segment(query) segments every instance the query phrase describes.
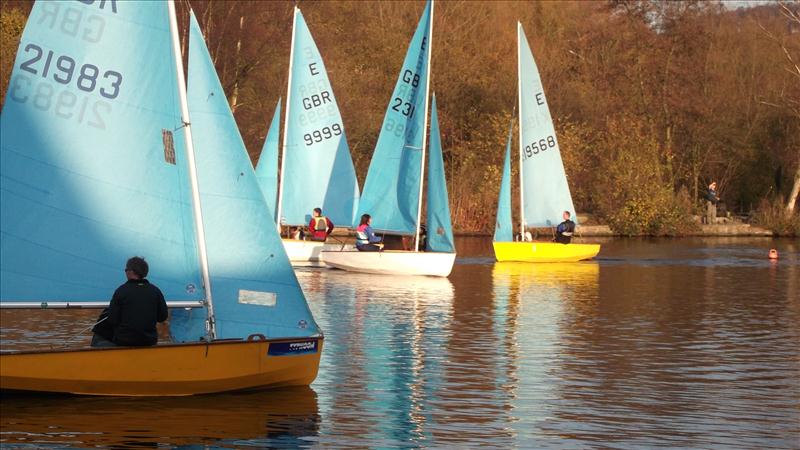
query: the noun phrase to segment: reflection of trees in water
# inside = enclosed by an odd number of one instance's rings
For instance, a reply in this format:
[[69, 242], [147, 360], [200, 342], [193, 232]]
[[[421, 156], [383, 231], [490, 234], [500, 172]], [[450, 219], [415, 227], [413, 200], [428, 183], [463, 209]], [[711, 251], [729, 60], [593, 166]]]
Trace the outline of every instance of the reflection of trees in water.
[[[562, 400], [553, 411], [555, 419], [544, 430], [564, 436], [595, 440], [608, 444], [623, 441], [630, 445], [660, 442], [692, 446], [711, 441], [732, 445], [745, 434], [763, 439], [774, 439], [757, 423], [767, 418], [760, 413], [766, 404], [773, 403], [776, 414], [787, 405], [779, 387], [791, 388], [779, 369], [796, 350], [788, 348], [784, 333], [791, 328], [797, 336], [799, 314], [790, 319], [785, 313], [787, 304], [797, 304], [781, 292], [765, 297], [759, 269], [748, 267], [682, 264], [666, 265], [604, 265], [600, 275], [598, 302], [572, 310], [564, 316], [560, 332], [562, 361], [553, 377]], [[770, 382], [777, 388], [758, 393], [759, 388], [767, 388]]]

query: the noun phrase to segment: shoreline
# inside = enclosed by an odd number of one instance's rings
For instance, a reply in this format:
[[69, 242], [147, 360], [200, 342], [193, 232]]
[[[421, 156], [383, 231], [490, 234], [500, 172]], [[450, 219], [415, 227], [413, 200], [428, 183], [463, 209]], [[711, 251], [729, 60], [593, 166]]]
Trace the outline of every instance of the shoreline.
[[[686, 233], [668, 237], [682, 238], [680, 237], [707, 237], [711, 236], [730, 237], [776, 237], [774, 233], [768, 229], [741, 223], [729, 224], [699, 225], [697, 231]], [[616, 233], [612, 231], [608, 225], [585, 225], [583, 226], [578, 226], [575, 233], [576, 237], [646, 237], [649, 235], [641, 235], [629, 236]], [[490, 237], [493, 233], [479, 232], [454, 232], [454, 235], [468, 237]]]

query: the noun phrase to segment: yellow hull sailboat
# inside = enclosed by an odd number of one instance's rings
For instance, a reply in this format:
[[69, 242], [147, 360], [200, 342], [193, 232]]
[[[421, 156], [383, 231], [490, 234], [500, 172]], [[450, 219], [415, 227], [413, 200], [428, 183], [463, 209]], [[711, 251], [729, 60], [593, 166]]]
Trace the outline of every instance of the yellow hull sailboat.
[[580, 244], [576, 243], [564, 244], [552, 242], [500, 242], [494, 241], [493, 245], [496, 261], [544, 262], [548, 263], [563, 262], [574, 262], [594, 258], [600, 251], [600, 244]]
[[[518, 22], [518, 87], [519, 111], [520, 219], [519, 240], [515, 241], [513, 234], [511, 202], [511, 145], [513, 125], [509, 131], [499, 198], [493, 247], [497, 261], [543, 262], [573, 262], [594, 258], [600, 252], [600, 244], [593, 244], [531, 241], [523, 239], [529, 235], [526, 228], [550, 228], [554, 226], [553, 220], [563, 216], [566, 220], [570, 215], [577, 220], [550, 112], [545, 97], [540, 76], [521, 24]], [[559, 226], [563, 242], [570, 241], [575, 224], [571, 228]]]
[[[322, 338], [302, 340], [285, 340], [219, 341], [208, 343], [189, 343], [160, 345], [153, 347], [127, 347], [70, 350], [54, 352], [42, 351], [18, 352], [0, 355], [0, 382], [4, 391], [52, 392], [91, 395], [134, 396], [179, 396], [295, 386], [307, 386], [316, 378], [322, 347]], [[300, 348], [306, 353], [298, 354]]]
[[[278, 235], [194, 15], [189, 18], [189, 90], [187, 94], [174, 5], [171, 0], [154, 2], [79, 2], [66, 9], [49, 2], [35, 2], [21, 40], [2, 117], [0, 228], [0, 308], [103, 308], [121, 279], [127, 257], [145, 255], [152, 270], [150, 280], [169, 299], [171, 344], [151, 346], [17, 351], [0, 353], [0, 389], [14, 391], [130, 396], [180, 396], [311, 384], [318, 371], [323, 340]], [[76, 8], [100, 25], [77, 37], [49, 25], [49, 16], [74, 14]], [[41, 92], [51, 92], [53, 111], [36, 100]]]

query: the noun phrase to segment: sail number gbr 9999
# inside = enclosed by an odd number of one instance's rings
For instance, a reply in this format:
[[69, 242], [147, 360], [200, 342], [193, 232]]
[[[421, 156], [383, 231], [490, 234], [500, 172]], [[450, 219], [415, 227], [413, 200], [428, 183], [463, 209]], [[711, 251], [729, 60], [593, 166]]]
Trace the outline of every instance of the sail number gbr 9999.
[[316, 143], [322, 142], [323, 140], [332, 138], [334, 136], [338, 136], [342, 134], [342, 129], [340, 124], [335, 123], [330, 126], [326, 126], [318, 130], [313, 130], [312, 132], [304, 134], [303, 138], [306, 146], [310, 146]]
[[551, 135], [533, 142], [524, 146], [522, 154], [524, 160], [528, 159], [535, 155], [548, 149], [555, 148], [556, 146], [556, 142], [555, 137]]

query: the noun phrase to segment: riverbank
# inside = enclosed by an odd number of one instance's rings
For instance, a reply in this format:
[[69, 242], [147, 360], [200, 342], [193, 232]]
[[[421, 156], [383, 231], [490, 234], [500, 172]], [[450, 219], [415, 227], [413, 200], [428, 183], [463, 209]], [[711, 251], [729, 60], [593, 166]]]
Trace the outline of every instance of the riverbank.
[[[680, 237], [703, 236], [729, 236], [752, 237], [756, 236], [771, 237], [775, 235], [771, 230], [742, 223], [729, 223], [727, 224], [699, 225], [696, 231], [682, 234]], [[620, 235], [612, 231], [608, 225], [589, 225], [587, 226], [578, 226], [576, 235], [588, 237], [605, 236], [611, 237]]]
[[[701, 225], [693, 232], [685, 233], [675, 237], [717, 236], [724, 237], [774, 237], [775, 235], [771, 230], [743, 223], [725, 223], [727, 224]], [[614, 232], [608, 225], [584, 225], [577, 227], [576, 234], [577, 237], [621, 237], [622, 235]], [[489, 233], [477, 232], [456, 232], [456, 236], [492, 236]]]

